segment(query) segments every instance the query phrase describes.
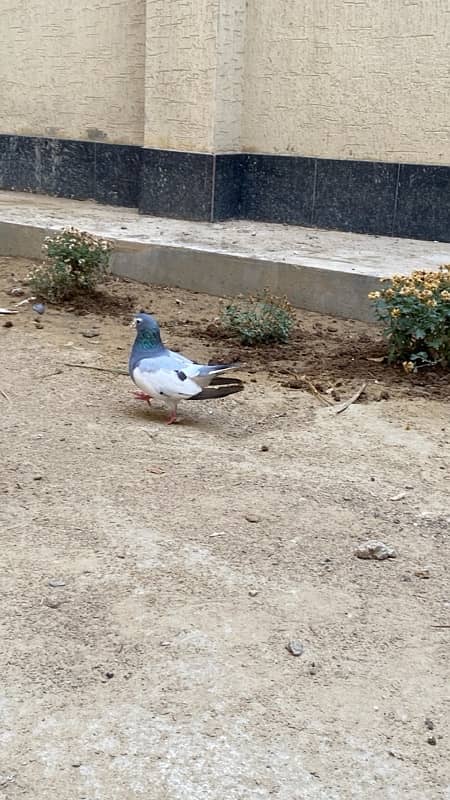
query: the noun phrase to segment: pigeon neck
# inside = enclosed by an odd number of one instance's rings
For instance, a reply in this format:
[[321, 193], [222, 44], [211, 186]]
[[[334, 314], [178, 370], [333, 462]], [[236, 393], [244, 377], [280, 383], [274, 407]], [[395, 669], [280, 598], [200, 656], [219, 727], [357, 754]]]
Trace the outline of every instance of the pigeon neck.
[[154, 357], [164, 351], [164, 347], [162, 343], [159, 331], [145, 330], [139, 332], [137, 335], [133, 345], [130, 357], [130, 370], [132, 371], [140, 360], [147, 357]]
[[148, 329], [138, 332], [136, 339], [134, 343], [142, 349], [148, 350], [152, 350], [156, 348], [162, 347], [162, 343], [159, 331], [155, 331]]

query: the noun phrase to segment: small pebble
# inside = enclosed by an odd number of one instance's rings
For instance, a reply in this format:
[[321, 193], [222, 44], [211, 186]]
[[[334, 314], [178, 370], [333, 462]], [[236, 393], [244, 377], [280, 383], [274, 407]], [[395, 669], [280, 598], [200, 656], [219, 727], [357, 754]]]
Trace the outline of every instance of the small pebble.
[[250, 589], [248, 593], [250, 597], [256, 597], [258, 595], [258, 591], [254, 589]]
[[374, 560], [383, 560], [397, 557], [397, 553], [394, 548], [388, 546], [383, 542], [375, 540], [370, 540], [365, 543], [360, 545], [355, 549], [354, 553], [359, 559]]
[[44, 601], [44, 603], [47, 607], [55, 609], [59, 608], [61, 604], [61, 602], [58, 598], [53, 596], [48, 596]]
[[78, 760], [74, 761], [71, 764], [72, 767], [77, 768], [81, 767], [82, 762]]
[[94, 338], [99, 336], [101, 331], [93, 330], [82, 331], [82, 336], [86, 338]]
[[425, 567], [424, 568], [416, 570], [414, 573], [415, 576], [422, 579], [428, 579], [431, 577], [431, 573], [429, 568]]
[[427, 738], [427, 743], [431, 745], [436, 745], [437, 743], [436, 737], [433, 735], [432, 735]]
[[48, 586], [55, 588], [57, 588], [62, 587], [66, 585], [64, 580], [60, 578], [53, 578], [48, 580]]
[[24, 295], [25, 294], [25, 290], [23, 288], [19, 287], [13, 287], [7, 291], [7, 294], [14, 297], [19, 297]]
[[291, 639], [287, 645], [286, 648], [292, 655], [296, 656], [300, 656], [303, 654], [304, 650], [303, 644], [299, 640]]
[[251, 523], [259, 523], [261, 520], [261, 518], [255, 515], [254, 515], [249, 514], [245, 516], [246, 521], [250, 522]]
[[7, 320], [3, 325], [4, 328], [12, 328], [13, 326], [13, 322], [11, 320]]
[[45, 310], [45, 305], [42, 303], [37, 303], [32, 306], [32, 310], [36, 313], [40, 315], [44, 314]]
[[269, 447], [266, 445], [262, 445], [261, 447], [261, 451], [263, 452], [267, 452], [269, 451]]
[[114, 673], [109, 671], [105, 673], [105, 675], [107, 679], [110, 679], [114, 677]]
[[429, 718], [426, 718], [425, 721], [425, 726], [429, 731], [434, 730], [434, 725], [433, 721]]

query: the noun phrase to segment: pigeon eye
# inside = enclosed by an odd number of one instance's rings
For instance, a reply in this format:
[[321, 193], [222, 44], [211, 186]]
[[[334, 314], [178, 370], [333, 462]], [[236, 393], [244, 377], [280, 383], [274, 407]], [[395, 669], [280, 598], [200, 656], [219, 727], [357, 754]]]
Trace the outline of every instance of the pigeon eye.
[[142, 318], [140, 317], [136, 317], [135, 320], [136, 323], [140, 323], [142, 322]]

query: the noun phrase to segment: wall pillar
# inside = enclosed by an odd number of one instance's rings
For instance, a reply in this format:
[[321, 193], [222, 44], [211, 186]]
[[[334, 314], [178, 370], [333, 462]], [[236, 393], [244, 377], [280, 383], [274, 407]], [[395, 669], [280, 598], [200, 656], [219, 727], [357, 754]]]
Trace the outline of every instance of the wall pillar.
[[236, 203], [237, 181], [232, 179], [236, 168], [235, 160], [217, 154], [239, 152], [242, 102], [246, 0], [147, 0], [146, 35], [144, 146], [140, 211], [163, 216], [183, 216], [203, 220], [211, 220], [227, 214]]

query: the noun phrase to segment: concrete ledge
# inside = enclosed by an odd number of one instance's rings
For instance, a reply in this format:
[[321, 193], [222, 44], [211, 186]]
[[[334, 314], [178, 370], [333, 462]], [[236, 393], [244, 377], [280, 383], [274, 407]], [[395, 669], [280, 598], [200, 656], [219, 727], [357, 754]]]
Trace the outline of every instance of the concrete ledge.
[[286, 295], [295, 306], [316, 312], [368, 321], [374, 320], [367, 294], [376, 287], [380, 278], [396, 273], [407, 274], [415, 269], [435, 269], [438, 265], [450, 262], [450, 244], [391, 238], [261, 223], [231, 222], [211, 224], [141, 216], [133, 210], [44, 196], [7, 192], [0, 192], [0, 255], [40, 258], [43, 238], [51, 232], [70, 225], [109, 239], [114, 243], [112, 269], [115, 274], [144, 283], [179, 287], [216, 295], [232, 296], [241, 293], [254, 293], [268, 286], [275, 294]]
[[167, 286], [173, 286], [214, 295], [232, 296], [242, 293], [255, 293], [266, 287], [279, 296], [286, 295], [294, 306], [308, 310], [331, 315], [368, 321], [374, 320], [367, 294], [378, 285], [378, 278], [368, 276], [291, 264], [247, 257], [230, 255], [219, 252], [213, 253], [188, 248], [151, 245], [128, 248], [122, 241], [112, 256], [112, 270], [115, 274], [141, 282]]

